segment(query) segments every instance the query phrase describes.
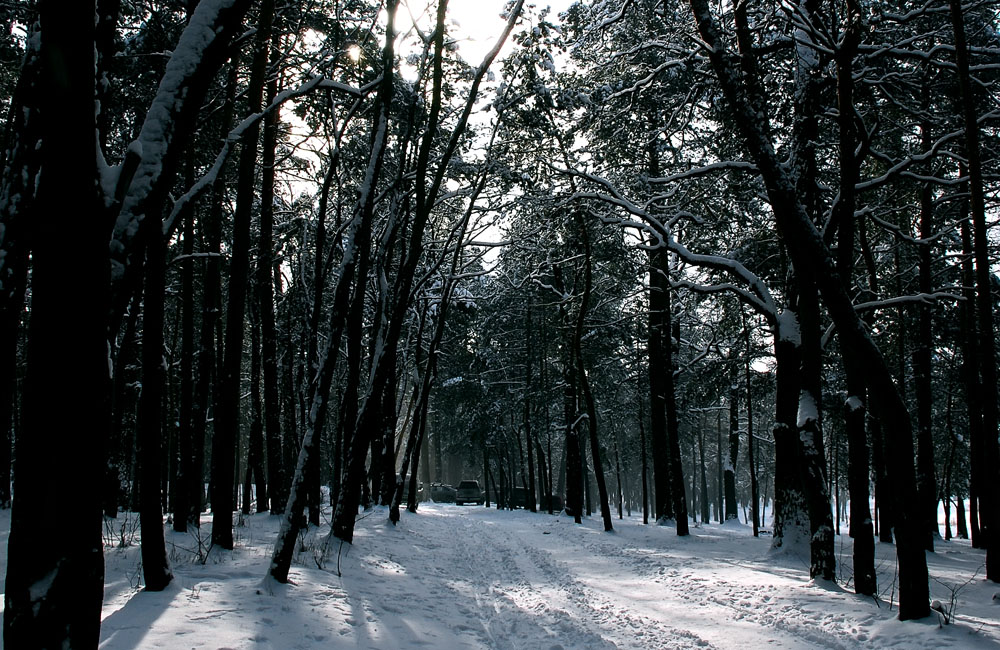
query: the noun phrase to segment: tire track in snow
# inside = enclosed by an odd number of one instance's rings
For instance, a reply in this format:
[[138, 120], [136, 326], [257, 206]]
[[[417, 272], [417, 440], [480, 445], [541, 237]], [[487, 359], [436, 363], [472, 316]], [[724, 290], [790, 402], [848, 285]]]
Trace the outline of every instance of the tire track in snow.
[[[551, 520], [541, 519], [517, 535], [497, 534], [489, 523], [475, 528], [476, 541], [472, 546], [477, 562], [466, 562], [485, 596], [477, 598], [477, 605], [484, 614], [483, 629], [490, 648], [524, 648], [520, 640], [537, 639], [538, 627], [553, 641], [552, 649], [577, 647], [600, 648], [712, 648], [711, 643], [695, 634], [664, 623], [659, 617], [645, 616], [633, 610], [629, 603], [610, 599], [586, 584], [571, 577], [571, 570], [546, 549], [535, 543], [538, 525], [548, 525]], [[584, 545], [569, 550], [581, 553], [581, 561], [590, 561], [593, 550]]]
[[[612, 561], [620, 567], [623, 573], [633, 573], [662, 587], [664, 599], [686, 604], [690, 608], [706, 610], [703, 615], [706, 619], [742, 622], [752, 625], [764, 639], [768, 637], [778, 646], [785, 638], [789, 646], [800, 647], [803, 640], [819, 648], [834, 650], [850, 650], [861, 647], [884, 648], [892, 641], [882, 638], [873, 640], [843, 613], [823, 605], [831, 597], [855, 597], [845, 592], [833, 593], [819, 586], [808, 586], [800, 581], [779, 578], [786, 583], [780, 589], [815, 590], [816, 608], [802, 609], [800, 601], [793, 605], [765, 592], [773, 586], [756, 585], [751, 582], [735, 582], [717, 575], [710, 581], [702, 577], [720, 563], [741, 566], [721, 558], [708, 556], [702, 558], [682, 557], [635, 546], [602, 543], [593, 546], [594, 553]], [[772, 572], [778, 567], [751, 562], [753, 572]]]

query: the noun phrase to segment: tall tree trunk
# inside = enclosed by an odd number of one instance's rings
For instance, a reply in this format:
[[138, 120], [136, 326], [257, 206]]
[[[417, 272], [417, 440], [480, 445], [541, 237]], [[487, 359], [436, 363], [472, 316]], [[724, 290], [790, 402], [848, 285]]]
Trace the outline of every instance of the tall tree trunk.
[[[932, 432], [933, 393], [932, 388], [932, 357], [933, 337], [930, 305], [921, 303], [918, 307], [918, 324], [916, 340], [912, 357], [917, 416], [916, 440], [917, 444], [916, 470], [918, 499], [924, 527], [923, 539], [927, 550], [934, 551], [934, 539], [939, 536], [937, 521], [937, 490], [934, 457], [934, 442]], [[920, 233], [921, 243], [918, 248], [919, 291], [924, 294], [930, 294], [932, 290], [931, 248], [933, 239], [933, 189], [930, 183], [923, 183], [920, 189]], [[933, 146], [930, 122], [925, 120], [921, 125], [922, 148], [929, 152]], [[926, 78], [921, 91], [925, 108], [929, 101], [928, 82]], [[933, 170], [929, 170], [927, 175], [933, 175]]]
[[845, 354], [854, 355], [858, 362], [867, 364], [866, 382], [879, 418], [891, 439], [894, 452], [889, 464], [898, 534], [897, 555], [899, 562], [900, 607], [899, 618], [905, 620], [929, 616], [929, 592], [927, 566], [923, 548], [918, 539], [918, 521], [913, 510], [915, 491], [912, 430], [907, 409], [893, 381], [884, 358], [868, 334], [838, 276], [829, 251], [799, 199], [786, 170], [779, 162], [771, 141], [757, 126], [761, 113], [749, 102], [706, 0], [690, 0], [699, 33], [709, 47], [707, 51], [738, 130], [758, 168], [777, 223], [797, 273], [806, 273], [818, 284], [828, 311], [837, 329]]
[[29, 48], [10, 104], [4, 136], [4, 167], [0, 187], [0, 508], [9, 508], [11, 504], [11, 470], [15, 392], [16, 384], [18, 339], [27, 285], [31, 221], [35, 214], [35, 190], [32, 186], [40, 163], [38, 144], [41, 136], [37, 102], [30, 93], [39, 80], [41, 65], [37, 49]]
[[644, 421], [642, 389], [641, 373], [636, 373], [640, 380], [640, 390], [637, 391], [638, 413], [638, 425], [640, 437], [640, 451], [641, 473], [643, 524], [648, 525], [650, 510], [649, 506], [648, 479], [647, 439]]
[[[275, 321], [274, 302], [274, 250], [273, 237], [274, 215], [275, 154], [277, 144], [278, 111], [270, 111], [264, 116], [261, 170], [261, 190], [256, 275], [256, 300], [260, 321], [263, 386], [263, 435], [267, 451], [267, 478], [258, 477], [257, 511], [281, 512], [287, 498], [281, 451], [281, 403], [278, 388], [279, 380], [277, 354], [278, 340]], [[266, 104], [270, 106], [278, 92], [278, 74], [272, 74], [266, 85]], [[280, 53], [280, 35], [275, 33], [271, 35], [271, 67], [276, 66]], [[317, 249], [317, 256], [323, 257], [323, 249]], [[265, 492], [261, 491], [264, 486], [269, 489]], [[252, 439], [251, 452], [255, 449]]]
[[[700, 501], [701, 509], [701, 518], [703, 523], [708, 523], [710, 519], [710, 502], [708, 494], [707, 469], [705, 450], [705, 426], [700, 426], [698, 433], [699, 454], [701, 474], [700, 475], [700, 489], [701, 497]], [[702, 424], [704, 424], [704, 414], [702, 417]]]
[[[213, 183], [211, 206], [199, 223], [207, 257], [204, 263], [202, 298], [202, 314], [195, 384], [192, 426], [193, 448], [192, 470], [188, 477], [188, 488], [190, 508], [188, 522], [199, 528], [205, 495], [204, 472], [207, 424], [214, 419], [217, 391], [217, 336], [220, 322], [221, 298], [221, 235], [224, 203], [226, 194], [225, 165]], [[234, 58], [228, 69], [222, 120], [222, 129], [227, 133], [233, 122], [238, 63]]]
[[[391, 504], [392, 495], [395, 490], [396, 474], [396, 433], [398, 416], [397, 391], [399, 381], [397, 369], [399, 359], [395, 356], [385, 361], [391, 364], [390, 379], [385, 385], [382, 395], [382, 420], [381, 435], [377, 450], [381, 457], [380, 463], [382, 475], [381, 479], [382, 489], [380, 496], [380, 502], [384, 504]], [[413, 453], [418, 453], [425, 435], [428, 412], [426, 407], [421, 415], [423, 420]], [[419, 456], [411, 456], [411, 461], [415, 472], [418, 466]]]
[[[226, 550], [233, 549], [232, 516], [235, 506], [231, 489], [235, 474], [235, 452], [239, 435], [239, 421], [245, 310], [249, 269], [250, 225], [253, 204], [259, 129], [257, 122], [242, 134], [239, 164], [232, 250], [230, 256], [229, 290], [223, 365], [220, 370], [217, 407], [212, 453], [212, 504], [213, 516], [212, 543]], [[247, 95], [248, 113], [258, 113], [261, 109], [268, 55], [268, 45], [274, 10], [273, 0], [263, 0], [257, 27]]]
[[[739, 449], [739, 392], [738, 375], [734, 366], [729, 395], [729, 422], [728, 447], [725, 456], [724, 477], [725, 499], [725, 521], [738, 519], [738, 510], [736, 490], [736, 471]], [[731, 359], [735, 363], [736, 359]]]
[[668, 359], [670, 342], [669, 335], [669, 298], [668, 255], [666, 248], [662, 247], [649, 252], [649, 271], [650, 279], [648, 325], [648, 340], [647, 344], [650, 399], [650, 419], [649, 434], [651, 446], [655, 497], [653, 510], [655, 520], [662, 523], [674, 515], [672, 508], [666, 403], [667, 387], [667, 374], [670, 370]]
[[[877, 587], [873, 522], [869, 505], [869, 449], [866, 435], [867, 391], [864, 384], [864, 367], [858, 367], [848, 355], [842, 355], [846, 377], [847, 397], [844, 406], [844, 418], [848, 449], [848, 486], [850, 497], [850, 536], [854, 539], [853, 560], [855, 593], [865, 595], [875, 595]], [[836, 57], [838, 100], [838, 125], [840, 168], [840, 196], [835, 217], [839, 230], [837, 256], [837, 266], [846, 290], [851, 291], [855, 254], [856, 184], [859, 172], [859, 161], [856, 156], [857, 140], [855, 121], [853, 65], [860, 37], [860, 17], [855, 10], [848, 15], [849, 22]]]
[[444, 74], [443, 66], [444, 26], [448, 1], [442, 0], [438, 5], [437, 24], [433, 41], [432, 86], [430, 107], [426, 129], [417, 158], [415, 173], [415, 203], [406, 254], [401, 260], [391, 292], [386, 325], [378, 330], [374, 348], [378, 353], [372, 362], [370, 391], [361, 408], [348, 455], [348, 466], [334, 520], [334, 534], [346, 542], [352, 541], [359, 496], [356, 482], [363, 472], [365, 453], [371, 439], [384, 425], [380, 411], [380, 398], [387, 383], [396, 380], [394, 361], [414, 284], [416, 269], [422, 253], [424, 232], [444, 182], [447, 167], [455, 153], [470, 116], [486, 71], [513, 28], [523, 3], [519, 0], [512, 10], [507, 24], [496, 45], [484, 59], [473, 77], [464, 107], [442, 151], [437, 156], [437, 169], [430, 175], [431, 151], [439, 134]]
[[172, 579], [167, 559], [164, 539], [160, 481], [162, 452], [160, 441], [163, 434], [162, 417], [164, 378], [163, 339], [165, 287], [165, 261], [166, 247], [159, 220], [149, 215], [143, 223], [149, 230], [145, 237], [147, 245], [143, 299], [142, 369], [142, 389], [139, 403], [137, 441], [139, 449], [140, 469], [139, 483], [140, 501], [141, 555], [146, 590], [162, 591]]
[[973, 89], [970, 71], [969, 52], [965, 31], [963, 10], [961, 0], [950, 0], [961, 103], [963, 109], [965, 144], [969, 176], [970, 205], [973, 227], [976, 290], [976, 312], [978, 328], [979, 354], [983, 442], [982, 480], [979, 486], [981, 536], [985, 539], [987, 553], [986, 566], [987, 579], [1000, 583], [1000, 453], [998, 449], [998, 384], [988, 235], [985, 217], [985, 199], [979, 129], [976, 112], [977, 102]]
[[[571, 351], [573, 345], [565, 345], [562, 356], [563, 376], [564, 459], [566, 488], [565, 489], [565, 510], [568, 515], [573, 515], [575, 523], [581, 523], [584, 505], [582, 459], [580, 446], [579, 423], [581, 415], [579, 407], [577, 381], [577, 367]], [[561, 302], [559, 306], [560, 318], [566, 331], [571, 331], [565, 303]], [[555, 268], [558, 290], [564, 293], [560, 268]]]
[[[251, 303], [250, 312], [251, 352], [250, 393], [251, 422], [248, 437], [247, 465], [244, 480], [244, 496], [241, 512], [249, 515], [254, 483], [256, 487], [256, 512], [264, 512], [268, 511], [268, 484], [264, 469], [264, 445], [263, 402], [261, 393], [262, 373], [261, 328], [259, 304]], [[270, 283], [270, 274], [266, 280]]]
[[760, 497], [757, 473], [757, 463], [755, 449], [753, 419], [753, 399], [751, 381], [751, 360], [750, 333], [744, 310], [741, 304], [741, 314], [743, 322], [745, 351], [744, 365], [745, 385], [747, 408], [747, 452], [751, 483], [752, 529], [754, 537], [758, 537], [760, 528]]
[[[605, 531], [612, 531], [613, 527], [598, 433], [597, 411], [594, 398], [591, 391], [582, 353], [582, 338], [593, 287], [592, 270], [592, 247], [589, 233], [581, 215], [577, 215], [581, 237], [584, 245], [584, 290], [574, 330], [573, 347], [581, 392], [587, 412], [587, 427], [589, 434], [592, 462], [599, 495], [601, 512]], [[681, 484], [680, 498], [681, 502], [679, 510], [685, 510], [684, 515], [678, 514], [677, 534], [687, 534], [687, 520], [683, 494], [683, 484]], [[672, 397], [672, 368], [668, 358], [668, 365], [662, 371], [668, 375], [667, 389]], [[674, 413], [674, 427], [676, 431], [676, 413]], [[679, 455], [674, 455], [677, 459], [679, 464]], [[681, 522], [683, 518], [683, 531]]]
[[[687, 502], [685, 495], [685, 482], [680, 445], [680, 434], [675, 392], [674, 345], [669, 335], [665, 341], [664, 356], [667, 365], [663, 368], [664, 380], [664, 399], [666, 410], [666, 427], [669, 463], [671, 507], [678, 536], [685, 536], [689, 534], [689, 528]], [[664, 297], [664, 311], [663, 315], [664, 331], [668, 333], [673, 331], [671, 320], [671, 300], [669, 290]], [[677, 339], [679, 348], [679, 328]]]
[[[132, 445], [122, 445], [126, 438], [124, 418], [131, 401], [127, 388], [127, 378], [126, 367], [130, 364], [137, 364], [135, 357], [135, 341], [142, 294], [140, 290], [133, 296], [128, 316], [113, 365], [111, 397], [111, 419], [107, 437], [105, 482], [103, 498], [105, 517], [117, 518], [118, 507], [126, 493], [125, 467], [131, 467], [126, 449]], [[130, 441], [135, 437], [128, 435]]]
[[[191, 507], [189, 486], [194, 469], [193, 462], [193, 428], [192, 423], [194, 394], [194, 261], [192, 257], [194, 252], [194, 206], [184, 215], [181, 278], [181, 349], [180, 369], [181, 377], [178, 436], [178, 470], [176, 476], [176, 483], [173, 487], [173, 527], [175, 532], [187, 532], [189, 515]], [[187, 157], [186, 184], [190, 187], [193, 183], [193, 157], [190, 151]]]
[[615, 471], [617, 487], [617, 508], [619, 519], [623, 519], [624, 500], [625, 498], [622, 485], [622, 467], [619, 448], [618, 438], [617, 433], [613, 439], [615, 458]]
[[776, 384], [774, 437], [775, 443], [774, 503], [773, 546], [794, 548], [804, 545], [809, 538], [805, 495], [800, 471], [801, 453], [798, 435], [797, 420], [801, 371], [800, 347], [801, 335], [797, 313], [794, 307], [789, 306], [779, 315], [774, 340], [776, 367], [775, 376]]
[[965, 392], [970, 444], [970, 478], [969, 485], [971, 538], [973, 548], [986, 548], [979, 524], [978, 498], [981, 493], [984, 474], [983, 463], [983, 423], [978, 369], [979, 347], [976, 335], [976, 312], [972, 240], [970, 220], [967, 213], [960, 221], [960, 230], [962, 242], [962, 292], [964, 300], [959, 304], [960, 316], [960, 333], [962, 344], [961, 374]]
[[716, 474], [717, 518], [719, 524], [723, 523], [724, 519], [724, 463], [723, 459], [724, 455], [724, 448], [722, 434], [722, 407], [720, 406], [717, 412], [716, 425], [717, 442], [716, 451]]
[[[306, 469], [311, 454], [319, 452], [315, 447], [326, 420], [326, 405], [332, 383], [337, 354], [348, 314], [351, 282], [354, 276], [357, 255], [367, 255], [365, 248], [370, 240], [371, 222], [374, 207], [375, 183], [380, 177], [388, 132], [392, 92], [392, 73], [394, 61], [395, 16], [398, 0], [388, 0], [386, 10], [388, 19], [382, 59], [382, 78], [377, 99], [377, 117], [365, 179], [358, 201], [358, 209], [351, 223], [345, 244], [349, 253], [343, 258], [333, 298], [329, 335], [324, 356], [321, 360], [311, 397], [311, 402], [286, 509], [276, 542], [268, 575], [279, 583], [286, 583], [305, 503]], [[352, 532], [356, 515], [367, 444], [360, 449], [353, 448], [354, 456], [360, 456], [360, 466], [352, 466], [345, 472], [341, 485], [337, 509], [340, 513], [340, 529], [347, 525]], [[351, 490], [351, 506], [343, 507], [345, 490]], [[339, 530], [335, 513], [334, 534]], [[348, 458], [356, 462], [349, 452]]]
[[[33, 34], [28, 44], [42, 66], [30, 103], [40, 108], [40, 167], [35, 217], [27, 224], [33, 241], [32, 304], [21, 435], [17, 440], [14, 497], [9, 540], [4, 613], [4, 643], [7, 648], [53, 647], [93, 648], [98, 646], [104, 575], [100, 487], [102, 482], [104, 436], [108, 425], [109, 366], [106, 321], [89, 315], [106, 313], [110, 308], [108, 242], [110, 234], [103, 220], [84, 219], [80, 216], [105, 214], [95, 156], [94, 69], [95, 6], [87, 3], [59, 3], [47, 1], [39, 3], [41, 35]], [[63, 502], [68, 493], [79, 501], [53, 518], [51, 504]]]
[[[528, 471], [528, 504], [531, 512], [537, 512], [536, 479], [534, 457], [534, 447], [532, 433], [531, 407], [532, 375], [533, 364], [531, 304], [529, 300], [525, 310], [525, 339], [526, 353], [525, 376], [525, 387], [523, 397], [523, 424], [525, 432], [525, 444], [527, 449]], [[616, 460], [617, 458], [617, 444], [616, 446]]]
[[819, 297], [815, 284], [797, 274], [799, 290], [798, 302], [802, 344], [801, 351], [801, 379], [797, 423], [801, 448], [801, 468], [810, 526], [810, 576], [833, 581], [835, 577], [835, 552], [830, 490], [827, 481], [827, 470], [820, 417], [822, 400], [822, 353], [820, 340], [822, 332], [820, 320]]

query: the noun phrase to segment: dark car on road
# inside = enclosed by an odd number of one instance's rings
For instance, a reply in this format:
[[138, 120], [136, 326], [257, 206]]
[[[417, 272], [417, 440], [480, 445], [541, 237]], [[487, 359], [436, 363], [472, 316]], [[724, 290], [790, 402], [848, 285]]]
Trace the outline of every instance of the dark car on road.
[[430, 487], [430, 499], [435, 502], [440, 503], [456, 503], [456, 489], [451, 485], [439, 483], [432, 483]]
[[484, 502], [484, 495], [477, 480], [462, 480], [458, 486], [455, 501], [457, 505], [461, 505], [469, 503], [474, 503], [481, 506]]

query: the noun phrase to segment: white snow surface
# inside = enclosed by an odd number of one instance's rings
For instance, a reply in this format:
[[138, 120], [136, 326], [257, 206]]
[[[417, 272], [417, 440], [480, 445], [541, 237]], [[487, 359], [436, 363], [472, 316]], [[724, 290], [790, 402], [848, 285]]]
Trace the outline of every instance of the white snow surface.
[[[855, 595], [843, 587], [809, 580], [807, 554], [770, 551], [771, 537], [754, 538], [743, 523], [696, 525], [688, 538], [678, 538], [671, 526], [641, 525], [641, 515], [615, 521], [615, 533], [604, 533], [599, 516], [586, 518], [581, 526], [564, 516], [428, 503], [393, 527], [384, 508], [361, 515], [353, 545], [343, 545], [337, 576], [339, 542], [333, 540], [323, 554], [329, 528], [311, 529], [302, 539], [289, 584], [268, 595], [261, 587], [280, 518], [265, 514], [246, 517], [235, 530], [235, 551], [212, 550], [204, 564], [196, 560], [197, 535], [165, 532], [175, 580], [163, 593], [144, 592], [136, 585], [139, 566], [138, 542], [119, 549], [111, 536], [131, 526], [131, 514], [109, 522], [101, 649], [151, 648], [304, 649], [373, 648], [500, 648], [553, 650], [575, 648], [1000, 648], [1000, 586], [983, 580], [984, 555], [964, 541], [937, 542], [937, 552], [929, 555], [932, 596], [948, 609], [955, 588], [955, 622], [940, 626], [938, 615], [916, 622], [899, 622], [889, 600], [893, 596], [894, 548], [877, 543], [881, 601]], [[839, 578], [849, 581], [851, 546], [847, 536], [837, 538]], [[0, 541], [6, 541], [10, 510], [0, 512]], [[203, 518], [201, 539], [210, 539], [210, 518]]]

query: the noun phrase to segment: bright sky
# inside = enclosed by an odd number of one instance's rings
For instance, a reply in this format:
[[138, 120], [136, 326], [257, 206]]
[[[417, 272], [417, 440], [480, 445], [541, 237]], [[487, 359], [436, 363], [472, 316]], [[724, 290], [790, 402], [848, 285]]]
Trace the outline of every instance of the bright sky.
[[[467, 34], [468, 38], [460, 46], [463, 57], [470, 63], [477, 64], [494, 44], [505, 23], [500, 15], [507, 0], [450, 0], [448, 8], [450, 19], [459, 25], [456, 34]], [[541, 6], [551, 6], [553, 18], [568, 7], [574, 0], [534, 0], [534, 4]], [[413, 4], [415, 10], [421, 0], [415, 0]]]

